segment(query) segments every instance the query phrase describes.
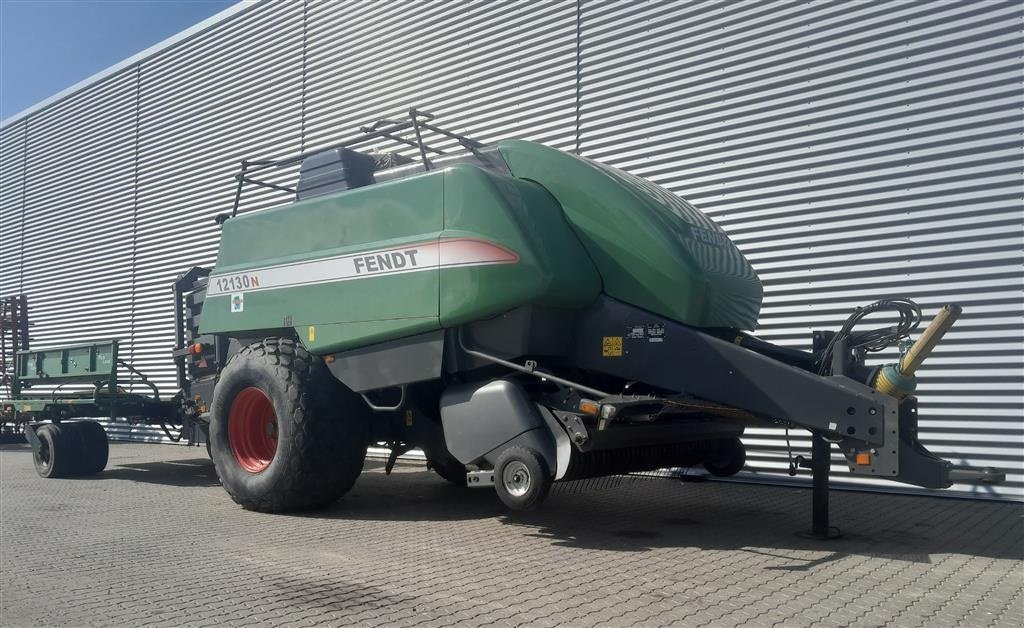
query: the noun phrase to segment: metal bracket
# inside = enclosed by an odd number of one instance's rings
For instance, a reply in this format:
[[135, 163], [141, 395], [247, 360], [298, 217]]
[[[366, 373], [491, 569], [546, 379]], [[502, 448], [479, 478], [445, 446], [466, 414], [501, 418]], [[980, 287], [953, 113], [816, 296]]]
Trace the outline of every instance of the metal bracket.
[[477, 471], [471, 471], [467, 472], [467, 486], [474, 488], [483, 488], [492, 487], [494, 484], [494, 470], [479, 470]]
[[581, 417], [577, 414], [561, 411], [553, 411], [552, 413], [565, 428], [574, 444], [578, 446], [584, 445], [590, 438], [588, 431]]
[[412, 447], [405, 443], [397, 442], [392, 442], [388, 444], [390, 451], [385, 467], [385, 475], [390, 475], [397, 460], [401, 456], [410, 451]]
[[388, 412], [400, 410], [404, 406], [406, 397], [406, 387], [404, 384], [398, 387], [400, 390], [400, 397], [398, 403], [392, 406], [378, 406], [373, 403], [366, 394], [360, 392], [360, 395], [370, 409], [376, 412]]
[[27, 423], [24, 428], [24, 432], [26, 440], [32, 448], [33, 453], [37, 454], [41, 451], [42, 444], [34, 430], [44, 424], [40, 423]]

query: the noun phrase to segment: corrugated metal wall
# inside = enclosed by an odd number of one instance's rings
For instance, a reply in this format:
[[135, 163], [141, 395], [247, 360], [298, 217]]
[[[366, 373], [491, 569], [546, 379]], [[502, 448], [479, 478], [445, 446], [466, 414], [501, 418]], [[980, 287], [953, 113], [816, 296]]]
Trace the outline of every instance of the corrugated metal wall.
[[[111, 335], [123, 338], [133, 359], [167, 391], [172, 387], [170, 281], [190, 265], [212, 263], [217, 238], [212, 217], [230, 207], [233, 173], [241, 157], [281, 155], [338, 140], [362, 124], [413, 105], [440, 115], [447, 125], [485, 141], [514, 136], [544, 141], [646, 176], [691, 200], [723, 226], [755, 264], [766, 286], [760, 334], [779, 343], [806, 347], [811, 327], [837, 327], [853, 307], [884, 296], [910, 295], [930, 314], [949, 301], [962, 302], [967, 313], [921, 374], [922, 438], [935, 452], [960, 462], [1009, 468], [1011, 481], [999, 489], [957, 489], [1024, 498], [1024, 368], [1021, 175], [1022, 144], [1021, 7], [1018, 2], [564, 2], [266, 2], [231, 13], [212, 26], [4, 126], [0, 140], [0, 295], [23, 291], [31, 296], [37, 345]], [[748, 431], [752, 474], [776, 480], [785, 467], [785, 441], [779, 430]], [[250, 202], [273, 204], [273, 192], [256, 192]], [[793, 432], [794, 451], [806, 451], [807, 439]]]
[[0, 133], [0, 297], [17, 293], [21, 289], [23, 205], [25, 170], [25, 153], [27, 120], [5, 126]]

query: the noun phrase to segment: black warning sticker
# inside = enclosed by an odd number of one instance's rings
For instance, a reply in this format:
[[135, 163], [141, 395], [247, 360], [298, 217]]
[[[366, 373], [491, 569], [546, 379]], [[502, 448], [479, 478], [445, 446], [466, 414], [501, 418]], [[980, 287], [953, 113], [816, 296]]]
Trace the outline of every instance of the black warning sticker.
[[645, 327], [642, 325], [636, 325], [634, 326], [628, 326], [626, 332], [626, 337], [629, 339], [641, 339], [645, 338]]

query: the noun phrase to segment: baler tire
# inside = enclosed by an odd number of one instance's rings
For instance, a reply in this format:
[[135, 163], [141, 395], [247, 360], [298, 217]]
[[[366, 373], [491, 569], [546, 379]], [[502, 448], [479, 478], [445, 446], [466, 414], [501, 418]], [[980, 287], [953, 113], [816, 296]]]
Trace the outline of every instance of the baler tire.
[[205, 447], [208, 458], [212, 461], [213, 457], [211, 447], [211, 442], [209, 426], [208, 423], [205, 427], [201, 427], [202, 435], [203, 433]]
[[705, 460], [703, 466], [708, 472], [717, 477], [730, 477], [740, 472], [745, 464], [745, 448], [739, 438], [732, 438], [719, 441], [718, 447], [711, 457]]
[[[222, 485], [235, 502], [249, 510], [274, 513], [308, 510], [326, 506], [334, 502], [350, 489], [361, 472], [368, 442], [368, 412], [362, 400], [333, 377], [319, 358], [310, 354], [294, 340], [283, 338], [267, 338], [244, 348], [230, 360], [220, 375], [211, 404], [210, 441], [213, 461]], [[266, 428], [273, 443], [273, 451], [254, 458], [241, 451], [253, 437], [251, 429], [235, 439], [240, 451], [232, 447], [231, 419], [245, 425], [256, 412], [248, 403], [233, 407], [238, 398], [270, 404], [272, 426]]]
[[[535, 509], [549, 494], [553, 479], [542, 456], [535, 449], [519, 446], [512, 446], [501, 452], [496, 461], [494, 471], [494, 485], [499, 498], [508, 508], [518, 511], [527, 511]], [[506, 479], [506, 471], [515, 472], [525, 470], [527, 473], [521, 494], [513, 491]], [[514, 477], [508, 479], [514, 482]]]
[[78, 475], [91, 475], [96, 474], [104, 470], [107, 464], [109, 456], [109, 443], [104, 428], [96, 421], [76, 421], [72, 423], [65, 423], [65, 428], [72, 427], [78, 434], [81, 444], [79, 459]]
[[33, 462], [38, 475], [43, 478], [55, 478], [70, 477], [74, 475], [79, 464], [77, 454], [80, 454], [80, 440], [76, 434], [70, 434], [56, 424], [46, 424], [36, 429], [36, 436], [41, 442], [43, 450], [37, 452], [33, 451]]
[[467, 470], [465, 466], [453, 458], [449, 460], [444, 460], [440, 461], [432, 460], [428, 460], [428, 464], [433, 471], [440, 477], [454, 485], [465, 487], [467, 486]]

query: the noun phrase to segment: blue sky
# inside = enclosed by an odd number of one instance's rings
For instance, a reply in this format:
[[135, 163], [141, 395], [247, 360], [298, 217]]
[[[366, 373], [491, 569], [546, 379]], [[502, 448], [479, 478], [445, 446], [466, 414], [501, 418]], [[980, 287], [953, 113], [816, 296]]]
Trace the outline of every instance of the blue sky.
[[10, 117], [46, 98], [179, 32], [234, 4], [237, 0], [0, 0], [0, 120]]

